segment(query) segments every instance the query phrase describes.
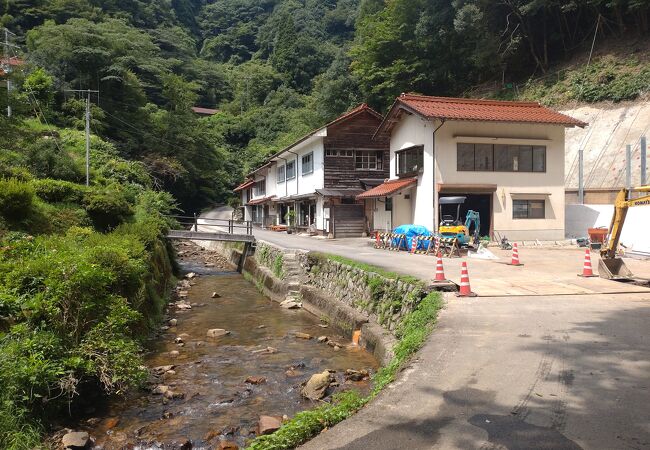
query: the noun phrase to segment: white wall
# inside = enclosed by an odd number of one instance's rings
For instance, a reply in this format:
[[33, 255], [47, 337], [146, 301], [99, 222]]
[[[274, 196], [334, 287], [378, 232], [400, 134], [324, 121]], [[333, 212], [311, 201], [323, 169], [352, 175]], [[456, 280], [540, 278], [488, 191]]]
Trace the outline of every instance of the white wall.
[[[424, 145], [424, 172], [418, 177], [417, 190], [413, 189], [407, 193], [411, 195], [410, 202], [404, 203], [403, 198], [396, 200], [399, 204], [397, 214], [393, 215], [394, 220], [393, 227], [406, 223], [412, 223], [434, 229], [434, 218], [432, 214], [434, 209], [433, 186], [433, 173], [432, 169], [433, 163], [432, 149], [433, 141], [433, 127], [431, 122], [427, 121], [416, 115], [410, 115], [404, 117], [396, 126], [391, 133], [390, 150], [390, 179], [396, 178], [396, 157], [395, 152], [413, 146]], [[403, 222], [406, 218], [406, 213], [404, 209], [409, 203], [413, 204], [413, 210], [409, 222]]]
[[[613, 205], [566, 205], [566, 237], [571, 238], [588, 237], [587, 228], [609, 227], [614, 210]], [[630, 250], [649, 253], [650, 251], [650, 236], [645, 228], [650, 221], [650, 206], [640, 206], [628, 209], [626, 219], [621, 236], [621, 243]]]
[[[278, 159], [276, 164], [273, 164], [270, 169], [274, 174], [274, 181], [277, 197], [281, 197], [299, 195], [314, 193], [316, 189], [322, 189], [324, 185], [324, 151], [323, 140], [320, 136], [315, 138], [309, 139], [291, 149], [291, 151], [298, 154], [296, 162], [296, 156], [292, 153], [285, 153], [281, 156], [289, 162], [293, 161], [296, 165], [296, 177], [287, 181], [280, 183], [276, 182], [275, 174], [277, 173], [277, 167], [282, 167], [286, 164], [284, 160]], [[302, 173], [302, 156], [303, 156], [313, 151], [314, 172], [304, 175]]]

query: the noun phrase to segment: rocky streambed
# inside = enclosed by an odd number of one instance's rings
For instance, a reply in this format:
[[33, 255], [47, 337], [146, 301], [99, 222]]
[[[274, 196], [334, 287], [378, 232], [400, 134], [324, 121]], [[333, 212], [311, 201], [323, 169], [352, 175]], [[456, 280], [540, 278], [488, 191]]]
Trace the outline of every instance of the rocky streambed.
[[253, 285], [236, 273], [225, 259], [192, 244], [181, 244], [178, 253], [185, 277], [180, 280], [160, 333], [150, 344], [145, 360], [150, 374], [145, 389], [111, 401], [70, 430], [83, 434], [74, 436], [77, 445], [88, 432], [88, 448], [106, 449], [243, 448], [248, 440], [258, 435], [272, 432], [295, 413], [309, 408], [338, 391], [347, 389], [370, 390], [369, 377], [379, 364], [370, 354], [330, 327], [326, 318], [318, 318], [301, 309], [287, 309], [261, 295]]

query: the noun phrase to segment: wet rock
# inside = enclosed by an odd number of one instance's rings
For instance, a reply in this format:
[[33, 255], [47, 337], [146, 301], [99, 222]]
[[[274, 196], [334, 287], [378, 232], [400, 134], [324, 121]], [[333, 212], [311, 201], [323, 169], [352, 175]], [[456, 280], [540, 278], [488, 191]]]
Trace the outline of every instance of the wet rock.
[[325, 371], [321, 373], [312, 375], [301, 391], [301, 395], [306, 398], [313, 400], [320, 400], [325, 396], [327, 389], [334, 380], [333, 377], [329, 371]]
[[166, 385], [159, 385], [155, 387], [154, 387], [152, 391], [152, 394], [157, 395], [164, 395], [168, 392], [170, 392], [170, 387]]
[[326, 343], [328, 341], [328, 337], [326, 336], [321, 336], [317, 338], [317, 342], [320, 343]]
[[192, 448], [192, 441], [186, 438], [181, 438], [177, 443], [177, 444], [180, 449], [181, 450], [191, 450]]
[[180, 354], [180, 352], [176, 350], [172, 350], [174, 351], [170, 351], [169, 354], [171, 358], [175, 358], [179, 356]]
[[262, 384], [267, 382], [266, 378], [261, 376], [250, 376], [244, 381], [247, 383], [257, 385]]
[[278, 352], [278, 351], [276, 348], [272, 347], [269, 346], [264, 349], [261, 349], [252, 351], [253, 354], [274, 354]]
[[221, 295], [216, 292], [213, 292], [211, 296], [211, 298], [215, 299], [217, 298], [221, 298]]
[[187, 291], [179, 291], [178, 293], [178, 297], [182, 299], [184, 299], [188, 297], [189, 296], [189, 292]]
[[166, 377], [170, 377], [176, 375], [176, 371], [174, 370], [168, 370], [163, 374], [165, 378]]
[[220, 450], [238, 450], [239, 448], [237, 444], [231, 441], [220, 441], [220, 442], [217, 448]]
[[185, 302], [177, 302], [175, 305], [176, 307], [179, 311], [190, 310], [192, 309], [192, 306], [189, 304]]
[[266, 325], [260, 325], [256, 328], [258, 329], [262, 329], [266, 328]]
[[194, 279], [199, 275], [195, 274], [197, 273], [191, 272], [185, 275], [186, 280], [187, 279], [190, 280]]
[[165, 325], [164, 325], [160, 327], [160, 331], [165, 331], [169, 330], [170, 327]]
[[356, 381], [360, 381], [365, 380], [369, 378], [369, 372], [366, 370], [358, 370], [348, 369], [344, 372], [344, 376], [346, 380]]
[[341, 344], [335, 341], [329, 340], [328, 339], [327, 344], [331, 347], [341, 347]]
[[226, 329], [222, 329], [216, 328], [218, 329], [211, 329], [207, 331], [207, 337], [214, 338], [221, 337], [230, 334], [230, 331], [224, 330]]
[[115, 428], [120, 422], [120, 418], [114, 417], [115, 418], [110, 418], [105, 421], [105, 428], [110, 430], [111, 429]]
[[175, 368], [177, 366], [171, 365], [165, 365], [163, 366], [158, 366], [151, 369], [152, 372], [157, 375], [161, 375]]
[[183, 344], [184, 342], [182, 338], [180, 337], [176, 337], [174, 341], [175, 343], [179, 344]]
[[90, 443], [90, 435], [86, 432], [69, 432], [64, 435], [61, 441], [62, 445], [64, 449], [70, 449], [74, 450], [81, 449], [85, 449], [89, 447]]
[[287, 309], [298, 309], [302, 307], [302, 304], [293, 300], [289, 299], [287, 299], [280, 303], [280, 307]]
[[171, 390], [168, 390], [163, 394], [165, 399], [172, 400], [181, 399], [185, 398], [185, 394], [183, 393], [175, 392]]
[[293, 334], [296, 338], [308, 340], [312, 339], [312, 336], [306, 333], [298, 332], [297, 332]]
[[221, 435], [221, 431], [210, 431], [204, 435], [204, 441], [208, 442], [212, 440]]
[[174, 415], [173, 413], [169, 411], [165, 411], [164, 413], [163, 411], [162, 418], [165, 419], [170, 419], [174, 417]]
[[277, 430], [281, 427], [282, 423], [281, 417], [269, 416], [260, 416], [258, 423], [258, 431], [257, 429], [259, 435], [263, 435], [270, 434]]
[[170, 319], [169, 322], [168, 321], [170, 327], [174, 327], [177, 326], [178, 320], [174, 318], [175, 319]]
[[319, 324], [318, 326], [322, 328], [328, 328], [328, 325], [326, 324]]

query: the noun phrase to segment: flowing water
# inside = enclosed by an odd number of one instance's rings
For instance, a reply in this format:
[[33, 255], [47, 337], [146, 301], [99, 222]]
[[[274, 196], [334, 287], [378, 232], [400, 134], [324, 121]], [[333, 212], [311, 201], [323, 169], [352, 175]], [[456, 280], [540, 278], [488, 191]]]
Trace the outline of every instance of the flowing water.
[[[347, 369], [375, 371], [378, 362], [368, 353], [304, 310], [286, 310], [262, 295], [238, 273], [213, 273], [199, 277], [189, 291], [188, 302], [193, 305], [190, 311], [171, 310], [170, 315], [178, 320], [177, 326], [168, 329], [152, 343], [145, 360], [148, 367], [173, 365], [173, 371], [151, 380], [152, 386], [164, 385], [184, 398], [168, 399], [145, 390], [135, 393], [127, 398], [110, 402], [88, 431], [96, 440], [96, 448], [179, 448], [189, 440], [194, 448], [214, 448], [220, 440], [234, 441], [243, 447], [246, 440], [254, 437], [259, 415], [292, 416], [297, 412], [314, 407], [312, 402], [300, 397], [300, 385], [312, 375], [328, 369], [335, 370], [340, 385], [337, 390], [353, 388], [366, 392], [369, 388], [368, 381], [356, 382], [343, 380], [343, 372]], [[230, 331], [229, 335], [217, 338], [206, 338], [207, 330], [221, 328]], [[316, 340], [320, 336], [327, 336], [342, 346], [338, 349]], [[246, 383], [247, 377], [264, 377], [267, 381], [260, 384]], [[312, 339], [296, 338], [295, 332], [310, 334]], [[196, 271], [201, 268], [188, 266], [184, 268]], [[222, 297], [213, 299], [212, 292], [216, 292]], [[180, 336], [184, 342], [180, 345], [175, 340]], [[265, 351], [269, 346], [277, 351]]]

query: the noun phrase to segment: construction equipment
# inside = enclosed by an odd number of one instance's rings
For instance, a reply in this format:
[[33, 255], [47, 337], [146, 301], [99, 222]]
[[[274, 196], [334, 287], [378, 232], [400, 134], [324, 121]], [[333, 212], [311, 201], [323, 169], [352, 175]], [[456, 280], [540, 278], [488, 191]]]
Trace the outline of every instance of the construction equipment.
[[602, 247], [600, 253], [601, 258], [599, 262], [598, 270], [599, 274], [602, 278], [617, 280], [629, 280], [633, 278], [633, 275], [624, 262], [617, 254], [622, 229], [625, 222], [627, 211], [630, 207], [648, 205], [650, 205], [650, 195], [645, 195], [638, 198], [630, 198], [631, 192], [650, 192], [650, 186], [642, 186], [630, 189], [623, 188], [617, 195], [614, 206], [614, 212], [609, 229], [607, 241]]
[[[442, 220], [439, 227], [439, 232], [442, 238], [457, 238], [459, 245], [464, 247], [469, 246], [478, 246], [480, 234], [480, 215], [477, 211], [469, 210], [467, 212], [464, 224], [460, 222], [460, 208], [467, 198], [459, 195], [459, 197], [443, 197], [439, 199], [440, 213]], [[443, 215], [443, 205], [457, 205], [455, 218], [451, 215]]]

